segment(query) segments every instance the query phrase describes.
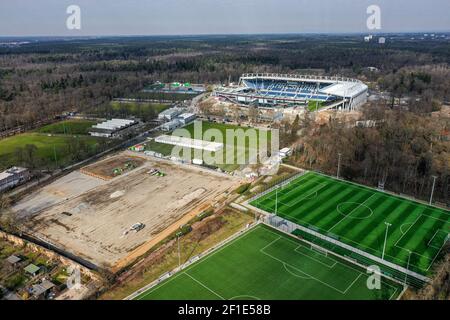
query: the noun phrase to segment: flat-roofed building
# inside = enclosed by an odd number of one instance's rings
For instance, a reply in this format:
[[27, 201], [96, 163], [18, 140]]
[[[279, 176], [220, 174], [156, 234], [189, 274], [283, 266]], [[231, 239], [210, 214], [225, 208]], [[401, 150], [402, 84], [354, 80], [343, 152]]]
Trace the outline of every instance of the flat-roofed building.
[[21, 261], [22, 259], [19, 257], [15, 255], [12, 255], [10, 256], [5, 260], [10, 264], [13, 265], [15, 265]]
[[29, 264], [28, 266], [24, 268], [24, 271], [29, 274], [33, 276], [36, 276], [39, 272], [41, 268], [33, 264]]
[[163, 124], [161, 127], [162, 130], [167, 132], [172, 131], [182, 126], [183, 124], [182, 122], [177, 119], [170, 121]]
[[158, 119], [161, 120], [166, 120], [170, 121], [173, 120], [183, 112], [184, 111], [180, 108], [174, 107], [176, 108], [173, 108], [167, 109], [158, 114]]
[[98, 124], [94, 125], [89, 132], [91, 136], [111, 138], [112, 137], [118, 137], [122, 135], [125, 131], [127, 129], [137, 124], [137, 120], [121, 119], [111, 119]]
[[30, 171], [26, 168], [18, 167], [13, 167], [11, 168], [6, 170], [0, 173], [0, 192], [10, 189], [25, 182], [30, 180], [31, 179], [31, 175]]
[[32, 294], [35, 299], [45, 298], [46, 294], [50, 292], [55, 286], [51, 281], [43, 279], [40, 283], [39, 283], [32, 286], [31, 291]]
[[178, 120], [184, 125], [188, 124], [195, 120], [196, 119], [196, 115], [192, 113], [183, 113], [177, 117], [177, 121]]
[[206, 141], [202, 140], [194, 139], [189, 138], [170, 135], [163, 135], [156, 138], [155, 141], [159, 143], [189, 148], [204, 150], [212, 152], [216, 152], [224, 147], [224, 143]]

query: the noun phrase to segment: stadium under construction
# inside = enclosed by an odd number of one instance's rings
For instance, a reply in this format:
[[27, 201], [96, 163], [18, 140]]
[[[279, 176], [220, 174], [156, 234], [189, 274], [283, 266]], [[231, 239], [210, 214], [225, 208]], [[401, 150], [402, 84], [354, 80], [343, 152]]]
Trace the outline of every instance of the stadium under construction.
[[367, 102], [368, 86], [359, 80], [341, 77], [320, 76], [312, 75], [265, 74], [243, 74], [240, 79], [238, 85], [218, 88], [214, 92], [215, 96], [223, 98], [242, 105], [252, 105], [262, 107], [278, 107], [301, 106], [309, 107], [312, 110], [336, 109], [339, 110], [352, 110], [356, 109]]

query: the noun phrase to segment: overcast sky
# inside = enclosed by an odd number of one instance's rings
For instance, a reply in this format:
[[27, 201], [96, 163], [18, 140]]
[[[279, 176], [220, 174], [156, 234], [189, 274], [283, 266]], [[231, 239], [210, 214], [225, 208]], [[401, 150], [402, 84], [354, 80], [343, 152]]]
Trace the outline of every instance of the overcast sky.
[[[66, 35], [72, 36], [101, 35], [155, 35], [265, 33], [326, 33], [369, 32], [366, 26], [367, 15], [366, 10], [369, 5], [376, 4], [381, 8], [381, 32], [450, 31], [450, 0], [68, 0], [0, 0], [0, 36], [26, 36], [47, 35], [51, 36]], [[66, 8], [73, 3], [81, 8], [81, 30], [68, 30], [66, 26]]]

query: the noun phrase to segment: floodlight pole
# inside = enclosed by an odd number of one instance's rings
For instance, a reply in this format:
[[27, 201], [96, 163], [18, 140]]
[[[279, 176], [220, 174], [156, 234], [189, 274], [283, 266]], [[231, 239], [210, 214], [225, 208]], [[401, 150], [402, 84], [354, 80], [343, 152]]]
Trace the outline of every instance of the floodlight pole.
[[180, 246], [180, 236], [177, 236], [178, 250], [178, 267], [182, 266], [181, 265], [181, 261]]
[[337, 179], [339, 179], [340, 173], [341, 158], [342, 154], [340, 153], [338, 153], [338, 164], [337, 175]]
[[54, 155], [55, 162], [55, 166], [58, 167], [57, 160], [56, 147], [54, 143], [53, 147]]
[[[407, 271], [409, 271], [410, 258], [412, 253], [411, 250], [408, 250], [407, 248], [408, 253], [409, 252], [407, 266]], [[405, 273], [405, 280], [404, 285], [406, 286], [407, 279], [407, 275], [409, 274]]]
[[275, 215], [277, 215], [278, 203], [278, 185], [275, 189], [276, 193], [275, 209]]
[[382, 260], [384, 260], [385, 251], [387, 239], [388, 229], [391, 225], [390, 223], [385, 222], [386, 228], [385, 238], [384, 243], [382, 255]]
[[435, 183], [437, 176], [432, 176], [433, 178], [433, 182], [432, 189], [430, 197], [429, 205], [432, 205], [432, 201], [435, 187]]

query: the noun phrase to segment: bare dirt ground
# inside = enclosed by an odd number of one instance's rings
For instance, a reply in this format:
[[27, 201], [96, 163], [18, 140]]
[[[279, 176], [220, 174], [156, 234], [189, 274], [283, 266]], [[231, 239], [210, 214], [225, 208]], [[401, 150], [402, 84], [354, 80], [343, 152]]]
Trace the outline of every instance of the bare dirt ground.
[[13, 211], [17, 212], [19, 219], [36, 213], [49, 207], [76, 197], [90, 190], [106, 183], [105, 181], [89, 176], [83, 174], [77, 171], [75, 171], [42, 188], [36, 192], [30, 194], [24, 198], [13, 207]]
[[[98, 265], [114, 271], [130, 262], [136, 257], [155, 244], [202, 210], [223, 200], [227, 193], [235, 189], [242, 182], [237, 178], [186, 165], [176, 164], [169, 161], [152, 159], [148, 158], [141, 167], [113, 179], [74, 197], [51, 206], [28, 219], [24, 224], [25, 230]], [[153, 167], [165, 173], [165, 177], [152, 176], [147, 173]], [[145, 223], [145, 228], [138, 232], [129, 230], [134, 223]], [[34, 196], [21, 207], [33, 207]]]
[[[109, 180], [115, 177], [114, 170], [117, 169], [124, 170], [121, 174], [138, 167], [142, 166], [145, 161], [143, 158], [123, 153], [122, 154], [103, 160], [91, 165], [85, 167], [80, 170], [83, 174], [89, 175], [105, 180]], [[130, 167], [125, 167], [130, 164]]]
[[316, 113], [316, 117], [315, 119], [316, 123], [320, 124], [324, 124], [328, 123], [330, 118], [336, 118], [341, 120], [345, 122], [355, 122], [359, 119], [361, 115], [361, 111], [352, 111], [340, 112], [333, 110], [327, 110]]

